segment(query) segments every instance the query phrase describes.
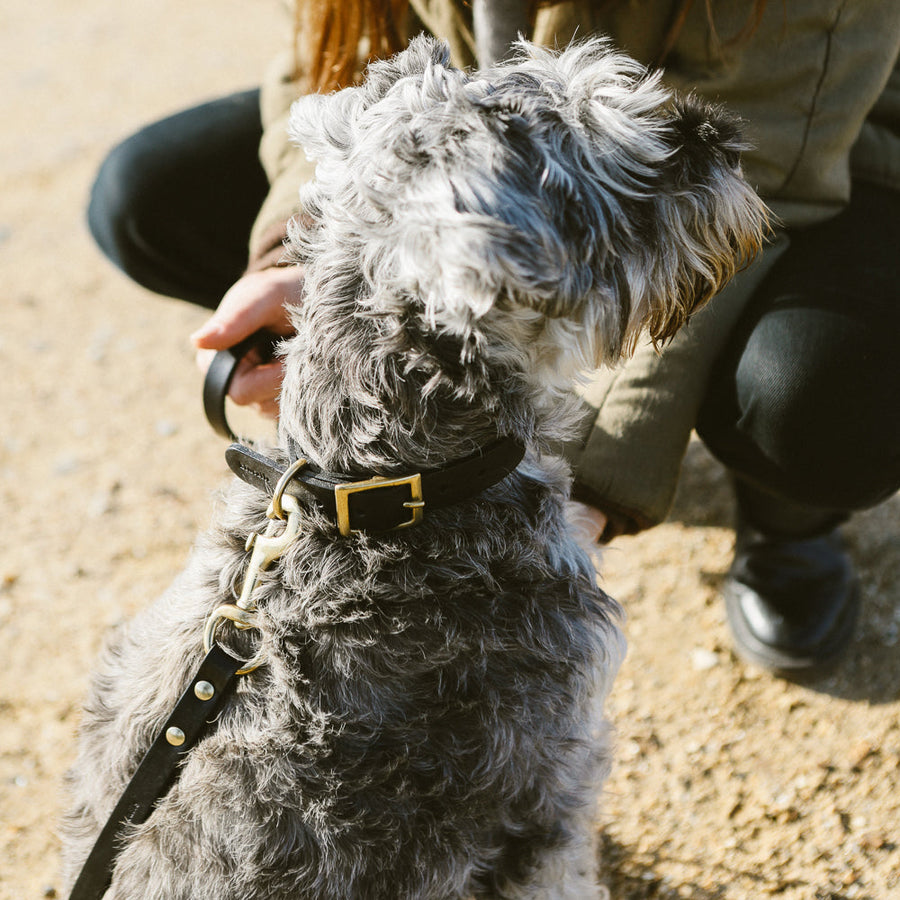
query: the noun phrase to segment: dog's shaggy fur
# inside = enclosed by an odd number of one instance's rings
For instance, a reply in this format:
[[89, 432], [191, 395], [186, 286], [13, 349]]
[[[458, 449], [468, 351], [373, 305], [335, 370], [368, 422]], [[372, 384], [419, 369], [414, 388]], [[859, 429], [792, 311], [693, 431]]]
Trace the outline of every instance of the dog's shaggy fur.
[[[592, 565], [573, 540], [565, 515], [569, 469], [548, 450], [572, 425], [571, 386], [576, 371], [620, 360], [646, 326], [655, 341], [664, 341], [758, 249], [764, 224], [763, 207], [740, 177], [736, 129], [721, 113], [673, 96], [651, 75], [598, 40], [555, 54], [521, 44], [517, 60], [471, 76], [449, 66], [446, 47], [422, 38], [394, 59], [371, 66], [364, 86], [298, 101], [291, 120], [295, 137], [318, 162], [316, 181], [305, 190], [292, 247], [305, 269], [305, 293], [286, 352], [279, 459], [302, 454], [324, 469], [364, 477], [439, 467], [507, 434], [528, 446], [527, 457], [514, 473], [473, 500], [426, 513], [423, 524], [402, 531], [341, 537], [323, 512], [304, 510], [302, 534], [258, 587], [259, 630], [226, 641], [261, 641], [269, 663], [241, 680], [215, 731], [190, 752], [180, 779], [144, 824], [132, 831], [117, 862], [109, 900], [427, 900], [473, 897], [587, 899], [594, 895], [592, 817], [611, 756], [602, 706], [623, 651], [616, 605], [598, 589]], [[130, 775], [197, 665], [204, 620], [241, 585], [246, 534], [265, 528], [266, 496], [235, 481], [215, 529], [201, 540], [186, 570], [166, 594], [116, 635], [105, 652], [85, 713], [66, 827], [68, 872], [76, 870]]]

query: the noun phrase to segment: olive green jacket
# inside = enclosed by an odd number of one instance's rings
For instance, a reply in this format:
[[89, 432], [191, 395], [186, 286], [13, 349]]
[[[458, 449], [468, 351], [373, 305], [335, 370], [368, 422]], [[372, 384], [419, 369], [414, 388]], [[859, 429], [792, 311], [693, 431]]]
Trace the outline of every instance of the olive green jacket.
[[[750, 38], [734, 42], [746, 24], [750, 3], [714, 2], [714, 29], [709, 23], [704, 4], [694, 3], [676, 41], [664, 60], [664, 78], [669, 85], [723, 104], [742, 119], [744, 138], [754, 147], [744, 155], [744, 173], [782, 225], [765, 252], [685, 327], [661, 355], [646, 343], [619, 369], [594, 373], [581, 393], [595, 410], [571, 452], [576, 472], [576, 495], [595, 504], [611, 517], [605, 538], [651, 526], [665, 518], [674, 496], [680, 467], [712, 365], [754, 289], [788, 243], [790, 231], [829, 218], [848, 201], [852, 175], [900, 190], [900, 69], [895, 69], [900, 43], [900, 5], [893, 0], [794, 0], [787, 3], [769, 3]], [[313, 176], [313, 166], [287, 140], [285, 128], [290, 104], [299, 91], [290, 76], [294, 59], [287, 55], [275, 64], [262, 90], [263, 139], [259, 153], [273, 186], [251, 235], [251, 268], [272, 264], [280, 255], [286, 220], [296, 211], [298, 186]], [[668, 0], [606, 4], [572, 0], [540, 9], [528, 38], [543, 45], [560, 47], [581, 36], [605, 32], [621, 49], [650, 66], [656, 61], [676, 2]], [[465, 67], [477, 63], [470, 3], [459, 0], [411, 0], [410, 34], [424, 29], [448, 41], [455, 64]]]

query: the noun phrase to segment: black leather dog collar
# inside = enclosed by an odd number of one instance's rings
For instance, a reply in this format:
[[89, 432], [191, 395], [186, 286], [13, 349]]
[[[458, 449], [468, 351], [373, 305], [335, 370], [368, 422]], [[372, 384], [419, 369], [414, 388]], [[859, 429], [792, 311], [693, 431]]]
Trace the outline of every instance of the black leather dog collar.
[[[439, 468], [401, 476], [376, 477], [355, 481], [349, 476], [326, 472], [311, 464], [299, 469], [291, 480], [291, 490], [302, 499], [305, 491], [337, 523], [341, 534], [347, 535], [354, 531], [385, 531], [416, 524], [427, 510], [444, 507], [470, 498], [503, 479], [515, 469], [524, 456], [524, 446], [510, 438], [502, 438], [470, 456]], [[226, 463], [239, 478], [271, 495], [286, 470], [285, 466], [241, 444], [232, 444], [226, 451]]]
[[[512, 438], [502, 438], [471, 456], [439, 468], [397, 477], [374, 477], [360, 481], [349, 476], [326, 472], [311, 464], [306, 465], [291, 477], [292, 492], [305, 493], [337, 522], [341, 534], [347, 535], [354, 531], [386, 531], [419, 523], [427, 509], [440, 508], [472, 497], [501, 480], [514, 470], [524, 456], [524, 447]], [[225, 415], [225, 396], [239, 361], [252, 349], [263, 358], [270, 358], [278, 337], [265, 332], [258, 332], [233, 348], [217, 353], [207, 373], [203, 392], [204, 408], [209, 421], [216, 432], [237, 441]], [[239, 443], [233, 443], [226, 452], [226, 460], [233, 473], [272, 496], [286, 469], [275, 461]]]

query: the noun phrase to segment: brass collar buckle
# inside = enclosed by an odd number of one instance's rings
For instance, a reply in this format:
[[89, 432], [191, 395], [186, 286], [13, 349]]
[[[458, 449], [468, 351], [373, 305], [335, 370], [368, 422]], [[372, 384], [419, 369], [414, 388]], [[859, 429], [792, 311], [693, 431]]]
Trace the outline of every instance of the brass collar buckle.
[[345, 537], [357, 531], [350, 526], [350, 496], [362, 492], [394, 487], [409, 486], [410, 500], [401, 505], [411, 511], [411, 517], [395, 526], [392, 530], [401, 529], [415, 525], [423, 521], [425, 503], [423, 499], [421, 474], [417, 473], [412, 475], [398, 478], [390, 478], [379, 476], [363, 481], [340, 484], [334, 487], [337, 522], [340, 534]]

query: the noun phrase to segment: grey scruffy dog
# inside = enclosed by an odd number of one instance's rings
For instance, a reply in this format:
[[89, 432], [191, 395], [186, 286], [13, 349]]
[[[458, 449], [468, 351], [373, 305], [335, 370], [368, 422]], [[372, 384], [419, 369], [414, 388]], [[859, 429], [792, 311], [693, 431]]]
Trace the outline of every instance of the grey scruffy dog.
[[[292, 133], [319, 165], [292, 234], [293, 254], [305, 267], [304, 300], [295, 313], [296, 336], [286, 343], [279, 446], [270, 453], [283, 462], [302, 454], [324, 471], [360, 478], [434, 469], [508, 436], [528, 448], [517, 470], [472, 499], [425, 512], [422, 524], [399, 531], [342, 535], [315, 504], [303, 508], [301, 535], [259, 581], [256, 633], [268, 664], [241, 678], [214, 731], [189, 753], [180, 779], [144, 824], [131, 830], [117, 863], [108, 900], [443, 900], [469, 897], [587, 899], [596, 896], [593, 816], [612, 753], [602, 708], [623, 651], [616, 606], [597, 586], [593, 566], [574, 540], [565, 513], [570, 471], [548, 448], [570, 435], [577, 407], [570, 393], [577, 371], [617, 362], [643, 332], [663, 343], [757, 251], [765, 224], [763, 206], [740, 177], [738, 133], [727, 117], [690, 99], [676, 100], [658, 79], [598, 39], [555, 54], [521, 43], [517, 59], [471, 75], [450, 67], [446, 46], [420, 37], [400, 56], [372, 65], [362, 86], [296, 103]], [[267, 496], [235, 479], [212, 531], [201, 539], [186, 570], [164, 596], [114, 636], [104, 654], [84, 716], [66, 827], [66, 866], [74, 873], [139, 760], [199, 662], [204, 621], [241, 583], [246, 535], [264, 529]]]

